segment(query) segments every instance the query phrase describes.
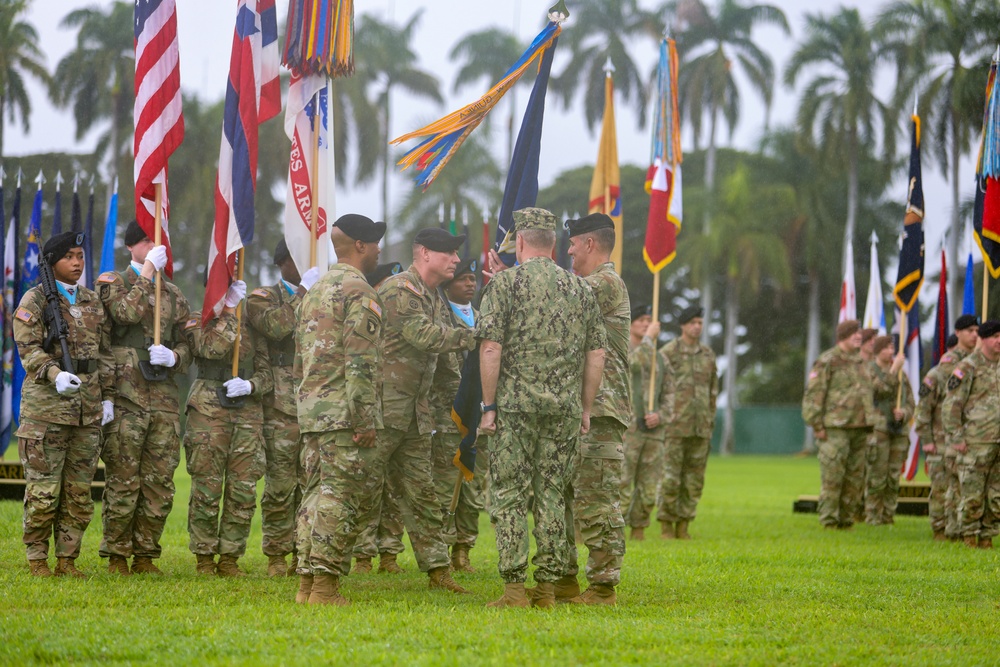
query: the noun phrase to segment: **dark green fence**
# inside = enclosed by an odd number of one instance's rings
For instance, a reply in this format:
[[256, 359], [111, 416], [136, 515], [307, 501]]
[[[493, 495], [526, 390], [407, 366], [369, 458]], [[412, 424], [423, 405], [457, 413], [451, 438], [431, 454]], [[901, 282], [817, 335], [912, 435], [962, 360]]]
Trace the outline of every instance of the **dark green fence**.
[[[765, 407], [741, 407], [734, 410], [735, 454], [793, 454], [802, 451], [805, 435], [805, 425], [802, 419], [800, 406], [769, 406]], [[712, 452], [718, 454], [723, 422], [723, 413], [720, 409], [716, 415], [716, 423], [712, 440]]]

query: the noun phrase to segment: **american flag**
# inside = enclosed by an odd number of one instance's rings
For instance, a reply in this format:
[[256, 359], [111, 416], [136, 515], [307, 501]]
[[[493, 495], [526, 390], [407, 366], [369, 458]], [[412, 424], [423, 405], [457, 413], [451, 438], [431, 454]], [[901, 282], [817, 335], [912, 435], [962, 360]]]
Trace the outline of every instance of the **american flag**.
[[134, 140], [134, 161], [136, 220], [150, 238], [154, 238], [155, 196], [155, 184], [162, 184], [162, 219], [163, 243], [167, 246], [168, 260], [165, 271], [168, 277], [172, 276], [173, 266], [168, 233], [167, 165], [169, 157], [184, 139], [184, 127], [180, 86], [179, 57], [175, 0], [135, 0], [134, 19], [135, 69]]
[[258, 158], [258, 125], [280, 113], [280, 85], [278, 77], [278, 48], [275, 0], [238, 0], [236, 22], [227, 88], [215, 200], [215, 218], [208, 262], [209, 269], [202, 317], [204, 323], [221, 312], [225, 295], [235, 268], [235, 252], [252, 241], [254, 230], [255, 194]]

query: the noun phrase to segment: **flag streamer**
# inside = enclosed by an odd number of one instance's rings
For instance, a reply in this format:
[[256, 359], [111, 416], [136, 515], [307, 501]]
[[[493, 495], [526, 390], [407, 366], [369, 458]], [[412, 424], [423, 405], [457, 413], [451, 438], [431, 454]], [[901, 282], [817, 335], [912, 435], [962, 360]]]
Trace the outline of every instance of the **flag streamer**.
[[349, 76], [354, 73], [353, 43], [354, 39], [354, 0], [290, 0], [286, 25], [286, 38], [281, 63], [293, 72], [301, 76], [312, 74], [333, 78]]

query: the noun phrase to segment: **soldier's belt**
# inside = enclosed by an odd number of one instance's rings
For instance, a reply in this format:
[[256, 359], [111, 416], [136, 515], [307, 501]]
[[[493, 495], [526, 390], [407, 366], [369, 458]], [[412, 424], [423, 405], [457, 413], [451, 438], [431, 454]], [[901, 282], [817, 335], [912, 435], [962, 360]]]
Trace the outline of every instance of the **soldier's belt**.
[[[135, 350], [139, 361], [149, 361], [149, 356], [148, 349], [153, 343], [153, 339], [145, 335], [142, 325], [132, 325], [127, 327], [113, 327], [111, 337], [111, 345], [114, 347], [127, 347]], [[161, 344], [172, 350], [172, 340], [163, 337]]]
[[[225, 361], [209, 360], [198, 358], [196, 361], [198, 372], [198, 379], [223, 382], [233, 378], [231, 362]], [[247, 379], [254, 374], [254, 368], [252, 362], [240, 365], [238, 373], [239, 377]]]
[[98, 360], [94, 359], [73, 359], [74, 369], [74, 373], [78, 375], [81, 374], [94, 373], [99, 369]]

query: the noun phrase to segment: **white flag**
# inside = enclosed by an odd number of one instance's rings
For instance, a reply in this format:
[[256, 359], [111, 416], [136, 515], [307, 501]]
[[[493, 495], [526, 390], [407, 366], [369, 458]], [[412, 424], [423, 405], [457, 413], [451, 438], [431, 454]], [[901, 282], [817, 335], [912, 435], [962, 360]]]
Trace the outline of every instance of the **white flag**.
[[841, 287], [840, 304], [840, 308], [838, 320], [838, 324], [845, 321], [857, 319], [857, 311], [852, 243], [849, 241], [845, 249], [846, 267], [843, 282]]
[[870, 279], [862, 326], [867, 329], [877, 329], [879, 335], [886, 335], [887, 331], [885, 322], [884, 303], [877, 252], [878, 237], [873, 231], [871, 239], [870, 262]]

